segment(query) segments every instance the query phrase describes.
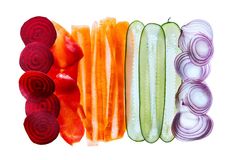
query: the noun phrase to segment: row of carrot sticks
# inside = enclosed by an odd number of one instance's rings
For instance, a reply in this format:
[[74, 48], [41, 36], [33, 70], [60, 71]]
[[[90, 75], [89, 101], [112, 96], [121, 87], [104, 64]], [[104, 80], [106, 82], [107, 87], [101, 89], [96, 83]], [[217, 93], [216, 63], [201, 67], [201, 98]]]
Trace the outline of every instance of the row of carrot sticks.
[[72, 26], [72, 36], [77, 43], [82, 48], [84, 56], [78, 64], [78, 71], [77, 84], [79, 87], [81, 94], [81, 99], [80, 103], [82, 107], [78, 107], [78, 113], [82, 120], [86, 130], [86, 138], [93, 142], [100, 141], [109, 141], [123, 137], [125, 130], [125, 100], [124, 91], [125, 85], [124, 72], [125, 54], [126, 34], [128, 27], [128, 22], [116, 22], [116, 19], [112, 18], [107, 18], [102, 20], [98, 23], [94, 21], [91, 30], [89, 26]]

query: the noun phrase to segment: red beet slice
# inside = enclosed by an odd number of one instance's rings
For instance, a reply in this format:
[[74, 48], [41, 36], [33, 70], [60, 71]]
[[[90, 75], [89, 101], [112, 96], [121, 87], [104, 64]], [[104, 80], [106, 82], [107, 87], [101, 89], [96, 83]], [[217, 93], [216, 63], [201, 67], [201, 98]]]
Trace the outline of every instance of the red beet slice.
[[55, 85], [53, 81], [50, 77], [43, 73], [38, 71], [27, 71], [29, 72], [25, 72], [20, 78], [19, 83], [19, 88], [21, 93], [27, 100], [36, 101], [40, 100], [41, 98], [45, 98], [49, 96], [53, 93], [55, 89]]
[[48, 72], [53, 64], [54, 61], [53, 56], [50, 50], [45, 44], [38, 42], [32, 42], [25, 47], [21, 53], [20, 58], [20, 62], [19, 62], [21, 67], [24, 71], [28, 71], [32, 70], [39, 71], [46, 73]]
[[51, 21], [47, 18], [46, 17], [36, 16], [26, 21], [21, 28], [20, 34], [23, 41], [25, 45], [32, 42], [41, 42], [43, 43], [50, 48], [54, 43], [56, 39], [57, 36], [55, 28]]
[[37, 144], [47, 144], [53, 141], [57, 138], [60, 129], [59, 124], [55, 116], [47, 112], [35, 112], [27, 116], [24, 122], [24, 127], [31, 141]]
[[45, 98], [41, 100], [38, 102], [36, 102], [29, 100], [26, 101], [25, 108], [26, 115], [29, 115], [35, 112], [44, 111], [48, 112], [52, 114], [56, 117], [58, 117], [60, 110], [60, 102], [56, 95], [53, 94], [47, 98]]

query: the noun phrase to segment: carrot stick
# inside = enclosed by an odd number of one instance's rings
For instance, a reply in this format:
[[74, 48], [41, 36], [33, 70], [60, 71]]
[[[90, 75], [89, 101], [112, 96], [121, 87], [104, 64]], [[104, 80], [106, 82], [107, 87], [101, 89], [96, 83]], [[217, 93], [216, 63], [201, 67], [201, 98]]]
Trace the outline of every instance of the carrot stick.
[[[92, 119], [91, 98], [91, 49], [91, 44], [90, 31], [89, 26], [72, 26], [72, 37], [76, 40], [78, 44], [82, 49], [84, 57], [81, 60], [78, 64], [78, 68], [77, 85], [79, 86], [81, 93], [81, 100], [80, 102], [82, 106], [80, 106], [78, 112], [80, 115], [83, 121], [84, 125], [86, 129], [86, 134], [87, 138], [91, 140], [92, 138]], [[83, 110], [81, 110], [81, 107], [83, 107]], [[85, 113], [83, 111], [84, 109]]]
[[117, 83], [118, 97], [117, 95], [118, 100], [116, 100], [117, 104], [115, 105], [117, 108], [117, 112], [118, 124], [117, 129], [118, 127], [118, 133], [116, 138], [120, 138], [123, 137], [125, 130], [125, 103], [124, 90], [125, 84], [124, 75], [124, 71], [125, 53], [126, 35], [126, 34], [129, 24], [128, 22], [118, 22], [115, 28], [116, 37], [115, 35], [116, 41], [116, 52], [115, 56], [116, 62], [117, 68], [116, 66], [117, 72]]
[[112, 110], [109, 111], [112, 112], [112, 116], [108, 117], [110, 118], [110, 122], [109, 126], [111, 126], [112, 127], [108, 129], [109, 135], [106, 140], [110, 140], [117, 139], [123, 137], [125, 130], [125, 125], [124, 106], [125, 102], [124, 91], [124, 68], [125, 48], [126, 33], [129, 24], [126, 22], [120, 22], [115, 25], [114, 32], [112, 36], [113, 40], [114, 39], [113, 43], [115, 51], [113, 53], [112, 58], [113, 62], [111, 63], [115, 66], [111, 66], [112, 69], [111, 72], [113, 71], [114, 75], [113, 84], [111, 82], [110, 86], [112, 89], [111, 88], [111, 93], [113, 88], [114, 95], [113, 93], [113, 98], [111, 101]]
[[115, 40], [113, 37], [114, 33], [114, 29], [116, 22], [117, 21], [113, 18], [107, 18], [100, 22], [103, 29], [105, 32], [104, 36], [105, 40], [106, 60], [106, 67], [105, 65], [106, 77], [107, 81], [106, 82], [106, 91], [107, 89], [106, 103], [104, 107], [104, 116], [105, 118], [104, 123], [105, 127], [104, 136], [104, 140], [107, 141], [111, 140], [112, 122], [113, 113], [114, 109], [114, 100], [116, 92], [115, 93], [116, 88], [115, 83], [115, 68], [114, 70], [115, 64], [114, 56], [115, 48]]
[[[99, 25], [99, 29], [100, 43], [100, 50], [99, 55], [101, 56], [97, 60], [100, 66], [100, 74], [99, 81], [101, 92], [100, 90], [102, 97], [102, 101], [98, 101], [101, 103], [102, 107], [102, 113], [103, 133], [102, 133], [104, 137], [104, 130], [106, 123], [106, 119], [105, 114], [106, 116], [107, 97], [107, 88], [106, 67], [107, 60], [106, 59], [106, 47], [105, 40], [106, 42], [105, 35], [105, 29], [103, 24], [102, 21], [101, 21]], [[103, 136], [102, 139], [103, 141]]]
[[95, 21], [92, 27], [91, 34], [91, 65], [90, 63], [91, 69], [91, 103], [91, 107], [90, 105], [92, 112], [91, 117], [92, 121], [91, 124], [93, 128], [92, 137], [91, 141], [96, 142], [98, 139], [98, 112], [98, 105], [97, 100], [98, 100], [97, 96], [96, 75], [96, 56], [97, 58], [96, 51], [97, 35], [98, 29], [98, 25]]
[[99, 27], [97, 26], [95, 26], [95, 35], [94, 52], [94, 57], [95, 55], [94, 63], [95, 71], [94, 75], [95, 79], [95, 84], [96, 88], [95, 90], [97, 98], [96, 101], [97, 120], [98, 122], [98, 135], [97, 140], [103, 140], [104, 130], [103, 113], [103, 105], [102, 88], [103, 81], [102, 77], [103, 67], [102, 60], [104, 59], [102, 54], [101, 53], [101, 45], [102, 47], [101, 38], [101, 31]]

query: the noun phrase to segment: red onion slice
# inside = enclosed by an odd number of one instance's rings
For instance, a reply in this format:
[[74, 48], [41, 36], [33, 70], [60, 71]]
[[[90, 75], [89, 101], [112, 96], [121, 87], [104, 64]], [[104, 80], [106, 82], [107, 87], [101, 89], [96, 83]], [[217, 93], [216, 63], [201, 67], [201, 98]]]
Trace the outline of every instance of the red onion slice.
[[31, 141], [37, 144], [43, 145], [41, 144], [47, 144], [55, 140], [57, 137], [59, 133], [59, 125], [57, 120], [56, 117], [51, 114], [47, 112], [35, 112], [27, 116], [24, 122], [24, 127]]
[[208, 64], [213, 54], [213, 45], [210, 39], [208, 39], [205, 35], [201, 34], [197, 34], [191, 39], [189, 51], [189, 55], [190, 59], [195, 65], [202, 66]]
[[202, 115], [198, 116], [193, 114], [189, 112], [181, 112], [177, 113], [173, 121], [172, 128], [172, 132], [176, 138], [183, 141], [187, 141], [198, 140], [204, 138], [210, 134], [212, 130], [213, 126], [213, 122], [210, 117], [206, 115]]
[[190, 81], [186, 81], [182, 83], [181, 84], [177, 92], [175, 97], [176, 101], [176, 105], [179, 111], [185, 104], [185, 100], [189, 91], [190, 87], [192, 86], [192, 82]]
[[188, 53], [182, 53], [178, 55], [177, 56], [175, 59], [175, 67], [176, 71], [179, 75], [183, 81], [190, 80], [198, 81], [202, 81], [205, 80], [208, 75], [210, 71], [210, 67], [209, 64], [208, 64], [204, 66], [198, 66], [192, 63], [189, 57]]
[[207, 113], [211, 106], [212, 102], [212, 95], [208, 87], [204, 83], [189, 81], [182, 83], [176, 95], [176, 102], [179, 107], [183, 106], [187, 106], [192, 113], [196, 115], [202, 115]]
[[193, 84], [192, 87], [191, 86], [188, 94], [187, 95], [187, 99], [186, 97], [185, 103], [194, 114], [199, 115], [206, 114], [210, 108], [212, 103], [212, 95], [209, 89], [205, 84], [201, 83], [195, 83], [197, 84]]
[[213, 34], [212, 29], [209, 23], [203, 20], [197, 19], [198, 20], [194, 20], [183, 26], [181, 29], [182, 30], [181, 35], [179, 39], [179, 48], [184, 52], [188, 52], [190, 47], [190, 42], [193, 37], [198, 34], [202, 34], [206, 36], [211, 42], [213, 38]]
[[23, 41], [25, 45], [32, 42], [39, 42], [43, 43], [49, 48], [53, 45], [57, 37], [55, 28], [51, 21], [45, 17], [37, 16], [38, 17], [34, 17], [26, 21], [21, 28], [20, 34]]
[[35, 112], [43, 111], [48, 112], [52, 114], [56, 117], [58, 117], [60, 110], [60, 102], [56, 95], [53, 94], [47, 98], [43, 98], [43, 99], [37, 102], [36, 102], [29, 100], [26, 101], [25, 108], [26, 115], [29, 115]]
[[27, 71], [29, 72], [25, 72], [20, 78], [19, 83], [19, 88], [21, 93], [27, 100], [29, 99], [32, 101], [37, 101], [41, 99], [41, 98], [45, 98], [49, 96], [54, 92], [55, 88], [55, 86], [53, 80], [45, 74], [41, 72], [37, 71]]
[[53, 64], [54, 61], [53, 56], [51, 52], [47, 46], [42, 43], [38, 42], [34, 42], [29, 44], [22, 50], [20, 57], [20, 63], [19, 61], [21, 68], [25, 71], [31, 71], [29, 70], [40, 71], [46, 73], [48, 72]]

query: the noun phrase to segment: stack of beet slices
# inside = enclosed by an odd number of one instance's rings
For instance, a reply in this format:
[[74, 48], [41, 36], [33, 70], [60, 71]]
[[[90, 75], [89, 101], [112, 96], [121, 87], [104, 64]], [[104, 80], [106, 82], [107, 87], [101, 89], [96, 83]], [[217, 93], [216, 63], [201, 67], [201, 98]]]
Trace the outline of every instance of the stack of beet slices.
[[56, 31], [51, 21], [45, 17], [36, 16], [30, 19], [24, 23], [21, 29], [20, 34], [25, 46], [21, 53], [19, 62], [20, 66], [25, 72], [19, 79], [19, 88], [22, 95], [26, 98], [25, 111], [27, 116], [24, 122], [24, 127], [31, 141], [37, 144], [47, 144], [51, 142], [56, 139], [59, 133], [60, 129], [59, 124], [57, 120], [60, 110], [60, 101], [54, 93], [55, 89], [55, 83], [47, 74], [54, 62], [53, 55], [50, 50], [55, 41], [57, 36]]

